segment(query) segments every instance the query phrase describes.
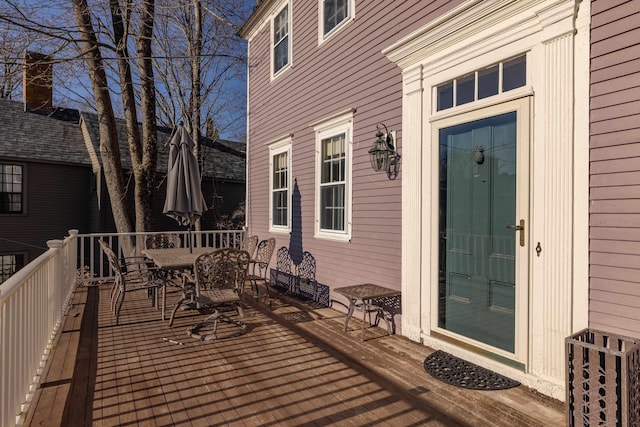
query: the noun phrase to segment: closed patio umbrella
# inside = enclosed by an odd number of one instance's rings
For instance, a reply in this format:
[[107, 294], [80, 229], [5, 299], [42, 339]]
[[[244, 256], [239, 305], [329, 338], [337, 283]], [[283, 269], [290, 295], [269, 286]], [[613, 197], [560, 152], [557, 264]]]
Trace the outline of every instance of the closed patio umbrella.
[[199, 169], [197, 160], [192, 150], [194, 145], [192, 138], [181, 124], [169, 142], [169, 155], [166, 198], [163, 213], [177, 220], [179, 224], [189, 226], [189, 248], [192, 249], [191, 228], [207, 209], [206, 203], [202, 193]]

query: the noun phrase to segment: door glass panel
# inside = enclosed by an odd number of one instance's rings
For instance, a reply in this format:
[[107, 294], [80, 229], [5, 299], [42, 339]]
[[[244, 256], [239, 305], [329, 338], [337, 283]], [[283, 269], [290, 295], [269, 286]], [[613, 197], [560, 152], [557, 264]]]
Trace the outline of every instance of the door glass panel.
[[439, 226], [440, 238], [439, 261], [440, 276], [439, 291], [439, 327], [500, 349], [514, 352], [515, 342], [515, 260], [516, 232], [506, 227], [516, 223], [516, 112], [496, 116], [441, 129], [439, 133], [440, 157], [439, 199], [440, 205]]

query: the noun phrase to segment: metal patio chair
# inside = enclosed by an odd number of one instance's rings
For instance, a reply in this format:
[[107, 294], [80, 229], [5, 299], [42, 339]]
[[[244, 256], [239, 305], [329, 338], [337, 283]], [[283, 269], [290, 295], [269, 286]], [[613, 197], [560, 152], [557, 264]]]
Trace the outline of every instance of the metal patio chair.
[[247, 236], [242, 242], [241, 246], [241, 250], [243, 250], [247, 251], [250, 255], [252, 257], [254, 256], [255, 252], [258, 242], [259, 239], [257, 235], [252, 235], [254, 236]]
[[176, 248], [181, 247], [181, 242], [180, 238], [178, 234], [166, 233], [160, 233], [156, 234], [148, 235], [145, 239], [145, 249], [153, 249]]
[[[187, 330], [187, 334], [201, 340], [214, 340], [239, 335], [246, 329], [246, 325], [240, 321], [232, 319], [221, 312], [225, 308], [235, 309], [240, 317], [244, 316], [241, 301], [241, 293], [249, 265], [250, 257], [248, 252], [232, 248], [223, 248], [199, 255], [194, 262], [194, 274], [184, 273], [186, 282], [193, 283], [194, 295], [185, 295], [176, 305], [172, 311], [169, 323], [172, 327], [177, 310], [185, 304], [190, 304], [194, 301], [200, 311], [214, 311], [211, 315], [204, 320], [192, 326]], [[213, 332], [207, 332], [201, 330], [213, 325]], [[223, 323], [224, 327], [219, 333], [218, 328]]]
[[270, 305], [269, 282], [267, 276], [269, 264], [275, 248], [275, 237], [260, 241], [257, 247], [255, 257], [250, 261], [251, 267], [251, 273], [247, 275], [245, 281], [250, 283], [251, 287], [254, 292], [257, 299], [260, 300], [259, 287], [259, 283], [263, 283], [265, 286], [267, 299]]
[[[159, 233], [155, 234], [149, 235], [145, 238], [145, 249], [160, 249], [181, 248], [181, 240], [179, 234], [169, 233]], [[165, 279], [167, 284], [172, 286], [183, 287], [183, 283], [181, 283], [178, 273], [174, 271], [166, 271], [161, 270], [157, 273], [165, 276], [161, 276], [161, 278]], [[151, 261], [150, 263], [151, 267], [153, 264]]]
[[119, 325], [119, 316], [126, 294], [133, 291], [151, 291], [152, 300], [152, 304], [157, 306], [158, 302], [158, 289], [164, 289], [164, 282], [161, 276], [159, 269], [149, 266], [147, 258], [141, 257], [128, 257], [119, 259], [108, 244], [101, 239], [99, 242], [104, 252], [115, 275], [114, 283], [110, 295], [110, 305], [112, 313], [115, 317], [116, 325]]

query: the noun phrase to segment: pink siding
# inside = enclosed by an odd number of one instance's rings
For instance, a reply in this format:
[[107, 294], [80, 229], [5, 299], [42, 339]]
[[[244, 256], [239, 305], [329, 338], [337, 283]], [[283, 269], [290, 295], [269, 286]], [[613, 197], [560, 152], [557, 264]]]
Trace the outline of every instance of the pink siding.
[[[356, 18], [330, 40], [318, 47], [318, 1], [292, 0], [293, 18], [293, 67], [271, 83], [269, 73], [269, 25], [264, 25], [252, 39], [249, 48], [249, 188], [248, 209], [249, 231], [263, 238], [270, 237], [268, 231], [269, 188], [268, 143], [293, 133], [292, 176], [297, 179], [302, 199], [303, 249], [312, 253], [317, 259], [318, 280], [332, 287], [365, 282], [372, 282], [399, 289], [401, 266], [401, 173], [395, 181], [388, 180], [384, 173], [375, 173], [370, 167], [367, 152], [375, 139], [376, 123], [382, 122], [397, 133], [399, 149], [402, 154], [402, 80], [400, 69], [383, 56], [381, 51], [412, 31], [426, 24], [463, 1], [411, 0], [400, 2], [369, 0], [356, 0]], [[312, 125], [335, 114], [352, 108], [356, 110], [354, 117], [352, 238], [350, 242], [337, 242], [314, 238], [315, 202], [315, 136]], [[275, 234], [277, 247], [289, 245], [289, 234]]]
[[598, 0], [592, 2], [591, 67], [590, 162], [590, 327], [640, 337], [640, 59], [640, 1]]

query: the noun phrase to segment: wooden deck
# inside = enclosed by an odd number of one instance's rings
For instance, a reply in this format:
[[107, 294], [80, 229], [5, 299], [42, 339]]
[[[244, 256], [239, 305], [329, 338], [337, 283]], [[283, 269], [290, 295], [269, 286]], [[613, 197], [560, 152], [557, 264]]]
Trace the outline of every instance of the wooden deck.
[[[185, 328], [205, 316], [194, 311], [180, 312], [173, 328], [169, 328], [141, 291], [128, 295], [123, 307], [119, 326], [115, 326], [108, 309], [108, 286], [78, 288], [60, 334], [26, 418], [26, 426], [224, 426], [326, 426], [330, 425], [431, 426], [543, 426], [564, 425], [564, 410], [562, 404], [534, 393], [523, 387], [500, 391], [475, 391], [454, 387], [435, 380], [423, 370], [423, 360], [432, 350], [398, 335], [386, 336], [385, 328], [368, 328], [366, 342], [360, 342], [361, 321], [352, 318], [349, 333], [342, 332], [344, 314], [333, 309], [316, 307], [282, 295], [275, 295], [271, 309], [248, 299], [245, 310], [246, 331], [242, 336], [211, 342], [201, 342], [186, 336]], [[169, 301], [176, 299], [176, 292], [169, 295]]]

